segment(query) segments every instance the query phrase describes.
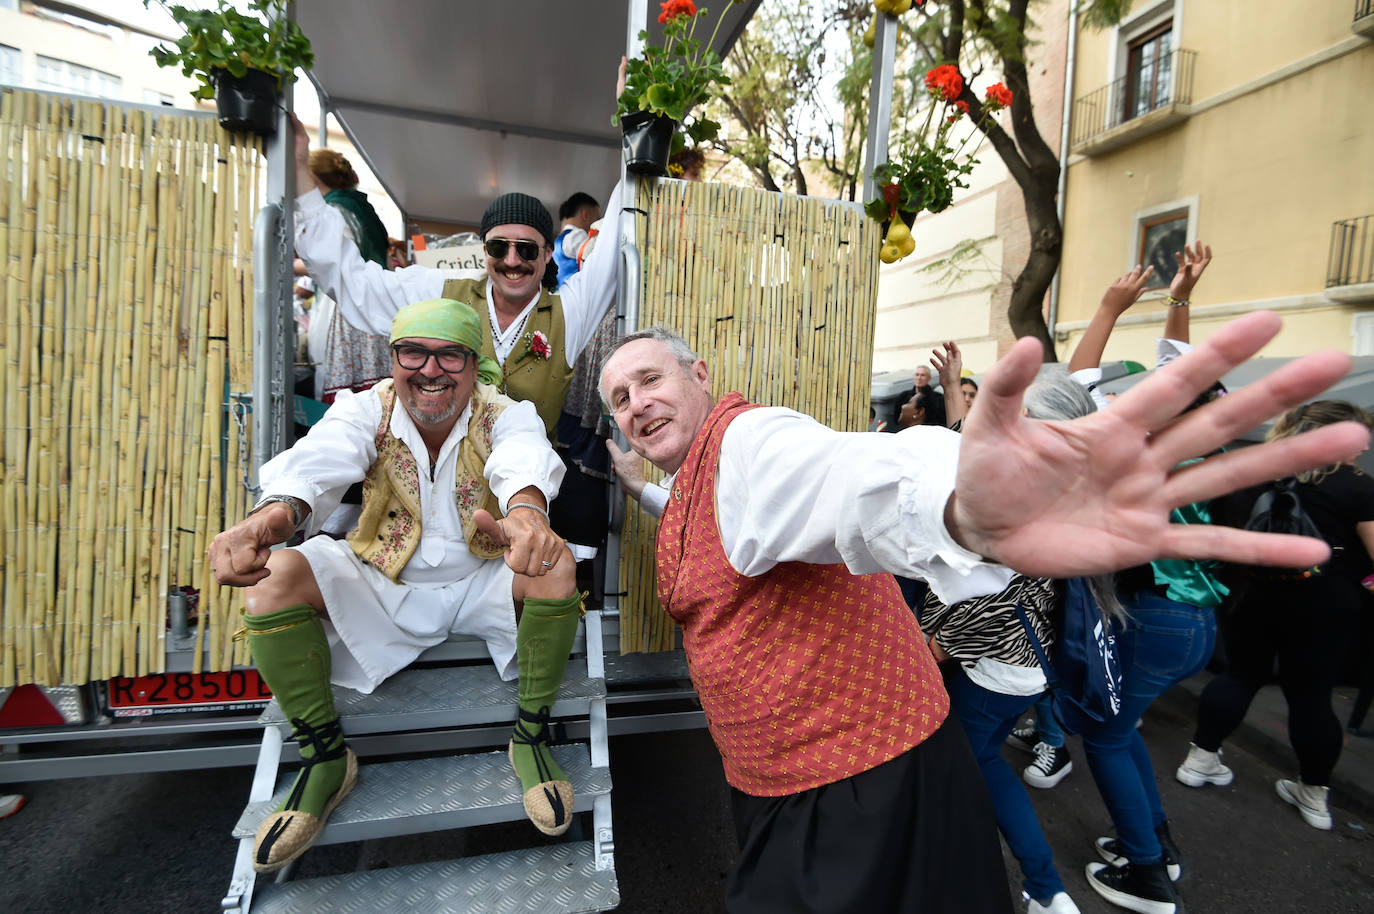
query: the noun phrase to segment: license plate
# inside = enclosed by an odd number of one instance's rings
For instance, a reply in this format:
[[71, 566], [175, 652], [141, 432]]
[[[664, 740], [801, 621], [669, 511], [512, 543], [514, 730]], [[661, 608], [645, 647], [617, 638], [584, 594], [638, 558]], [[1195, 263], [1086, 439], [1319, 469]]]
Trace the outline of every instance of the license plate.
[[108, 681], [108, 704], [111, 714], [117, 717], [145, 716], [162, 713], [185, 713], [195, 711], [234, 709], [243, 710], [265, 707], [272, 698], [271, 693], [255, 669], [194, 674], [184, 672], [158, 674], [136, 677], [118, 677]]

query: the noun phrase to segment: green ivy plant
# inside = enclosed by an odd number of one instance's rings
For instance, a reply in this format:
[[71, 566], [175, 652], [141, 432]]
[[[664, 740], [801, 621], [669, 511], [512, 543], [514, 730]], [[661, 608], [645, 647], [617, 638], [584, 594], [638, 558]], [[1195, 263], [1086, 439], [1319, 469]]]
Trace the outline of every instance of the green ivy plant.
[[289, 0], [248, 0], [248, 12], [241, 12], [227, 0], [217, 0], [217, 7], [202, 10], [166, 4], [161, 0], [143, 0], [146, 9], [153, 1], [164, 7], [185, 32], [173, 47], [159, 46], [150, 52], [160, 67], [180, 66], [183, 75], [197, 78], [201, 85], [191, 94], [198, 99], [211, 99], [215, 96], [214, 71], [223, 70], [242, 78], [250, 68], [263, 71], [276, 77], [279, 92], [294, 81], [296, 68], [311, 68], [314, 58], [310, 43], [298, 25], [284, 16]]

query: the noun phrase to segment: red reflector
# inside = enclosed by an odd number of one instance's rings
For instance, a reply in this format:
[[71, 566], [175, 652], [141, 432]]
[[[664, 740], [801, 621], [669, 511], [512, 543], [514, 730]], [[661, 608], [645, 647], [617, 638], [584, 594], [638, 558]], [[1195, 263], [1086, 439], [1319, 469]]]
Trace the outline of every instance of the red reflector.
[[14, 689], [0, 711], [0, 727], [24, 727], [62, 725], [65, 721], [62, 715], [36, 685], [26, 684]]

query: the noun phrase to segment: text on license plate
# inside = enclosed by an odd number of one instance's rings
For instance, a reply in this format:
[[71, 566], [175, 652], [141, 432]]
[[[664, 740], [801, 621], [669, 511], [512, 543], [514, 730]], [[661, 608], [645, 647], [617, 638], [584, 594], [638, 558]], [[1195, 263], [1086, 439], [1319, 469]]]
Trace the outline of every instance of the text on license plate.
[[228, 706], [265, 706], [273, 696], [256, 670], [250, 669], [195, 674], [186, 672], [155, 674], [137, 677], [118, 677], [108, 681], [109, 707], [114, 716], [140, 716], [161, 711], [170, 713], [221, 708]]

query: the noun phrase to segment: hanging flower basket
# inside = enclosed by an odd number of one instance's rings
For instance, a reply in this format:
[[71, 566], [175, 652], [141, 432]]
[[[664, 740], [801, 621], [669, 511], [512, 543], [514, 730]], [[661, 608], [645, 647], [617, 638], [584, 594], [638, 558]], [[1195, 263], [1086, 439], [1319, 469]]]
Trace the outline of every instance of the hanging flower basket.
[[221, 127], [234, 132], [251, 132], [261, 135], [269, 135], [275, 131], [278, 100], [278, 82], [275, 76], [264, 71], [250, 68], [241, 78], [224, 69], [212, 70], [219, 121]]
[[673, 136], [678, 123], [672, 119], [649, 111], [639, 111], [621, 117], [623, 145], [627, 171], [641, 175], [666, 176]]

